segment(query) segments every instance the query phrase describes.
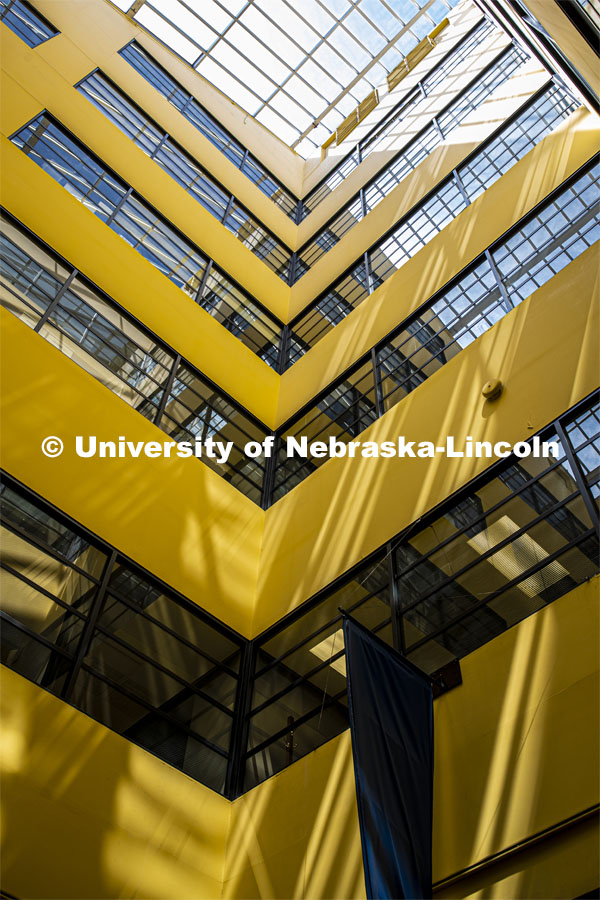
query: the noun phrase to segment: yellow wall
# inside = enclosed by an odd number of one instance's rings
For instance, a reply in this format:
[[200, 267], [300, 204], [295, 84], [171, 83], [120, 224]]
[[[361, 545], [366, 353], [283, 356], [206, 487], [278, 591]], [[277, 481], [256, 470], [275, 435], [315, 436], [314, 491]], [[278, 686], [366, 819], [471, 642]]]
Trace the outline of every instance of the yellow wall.
[[[489, 459], [389, 459], [376, 463], [369, 459], [331, 459], [265, 513], [197, 459], [86, 460], [67, 452], [59, 459], [45, 459], [39, 449], [44, 436], [58, 434], [71, 447], [76, 434], [97, 434], [99, 439], [162, 440], [164, 434], [4, 310], [2, 463], [11, 474], [245, 636], [258, 634], [489, 466]], [[532, 434], [597, 388], [598, 277], [596, 249], [592, 247], [363, 433], [360, 440], [387, 440], [403, 434], [407, 439], [440, 441], [449, 433], [460, 439], [520, 441]], [[482, 401], [482, 384], [495, 375], [503, 379], [507, 390], [496, 404]]]
[[[3, 468], [122, 552], [236, 630], [248, 635], [250, 629], [264, 512], [199, 459], [86, 459], [75, 456], [74, 435], [97, 435], [98, 440], [117, 440], [120, 435], [134, 441], [169, 440], [166, 435], [8, 312], [0, 310], [3, 334], [2, 373], [2, 462]], [[48, 435], [59, 435], [67, 448], [60, 458], [49, 459], [41, 454], [41, 441]]]
[[[291, 190], [297, 194], [301, 185], [303, 164], [301, 159], [275, 135], [255, 120], [158, 41], [146, 33], [108, 2], [101, 5], [95, 0], [76, 0], [69, 2], [62, 0], [35, 0], [36, 7], [63, 33], [68, 35], [79, 46], [84, 47], [89, 54], [95, 56], [95, 47], [99, 44], [116, 51], [133, 38], [144, 35], [141, 41], [162, 65], [166, 68], [214, 115], [221, 120], [223, 125]], [[90, 30], [90, 22], [95, 24]]]
[[227, 800], [2, 666], [0, 680], [2, 723], [1, 739], [2, 889], [27, 900], [76, 900], [108, 898], [214, 899], [220, 896], [231, 807]]
[[[469, 435], [478, 440], [515, 442], [529, 437], [598, 387], [597, 339], [599, 274], [597, 249], [593, 246], [385, 414], [359, 436], [360, 440], [384, 441], [403, 435], [409, 440], [443, 443], [447, 435], [454, 435], [458, 446]], [[350, 560], [358, 562], [490, 465], [491, 459], [455, 459], [439, 456], [434, 459], [331, 459], [266, 511], [253, 632], [257, 634], [350, 568]], [[503, 395], [494, 404], [481, 398], [481, 387], [492, 377], [500, 377], [506, 386]]]
[[[344, 733], [229, 805], [227, 801], [49, 695], [6, 668], [2, 670], [3, 889], [23, 898], [143, 897], [148, 898], [361, 898], [365, 896], [349, 732]], [[461, 660], [463, 685], [435, 700], [434, 831], [434, 882], [443, 882], [490, 854], [499, 853], [598, 803], [598, 585], [595, 577]], [[597, 886], [597, 836], [589, 823], [559, 834], [523, 854], [505, 856], [493, 866], [435, 891], [439, 897], [572, 898]]]
[[[424, 247], [338, 325], [329, 332], [281, 377], [277, 421], [281, 424], [364, 354], [503, 234], [516, 222], [597, 152], [600, 146], [600, 131], [597, 117], [581, 108], [550, 134], [454, 219]], [[421, 197], [427, 189], [427, 181], [421, 181], [423, 171], [432, 173], [446, 154], [454, 155], [455, 149], [448, 147], [424, 161], [390, 196], [402, 197], [405, 183]], [[368, 218], [348, 234], [349, 243], [362, 226], [370, 228]], [[332, 256], [335, 265], [335, 251], [330, 251], [323, 259], [322, 275]], [[303, 277], [295, 288], [302, 288]], [[370, 215], [378, 216], [378, 209]]]
[[[598, 578], [594, 578], [461, 660], [463, 685], [435, 700], [433, 878], [439, 883], [493, 853], [498, 853], [598, 803], [598, 670]], [[345, 733], [235, 801], [227, 846], [226, 897], [362, 898], [361, 861], [349, 734]], [[460, 879], [439, 893], [439, 897], [572, 898], [597, 886], [597, 830], [588, 826], [540, 845], [534, 855], [504, 863], [473, 879]], [[306, 844], [307, 822], [311, 824]]]

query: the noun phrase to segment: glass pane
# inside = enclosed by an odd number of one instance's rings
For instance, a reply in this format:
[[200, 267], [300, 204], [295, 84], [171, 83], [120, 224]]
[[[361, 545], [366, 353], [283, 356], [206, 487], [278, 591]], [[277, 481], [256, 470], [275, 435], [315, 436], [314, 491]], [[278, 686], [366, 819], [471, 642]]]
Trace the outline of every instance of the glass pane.
[[504, 241], [492, 254], [512, 301], [517, 305], [600, 238], [600, 195], [598, 184], [600, 177], [600, 165], [596, 164], [559, 193]]
[[91, 544], [87, 537], [64, 524], [49, 513], [40, 505], [21, 495], [7, 485], [3, 485], [0, 494], [0, 512], [5, 528], [19, 531], [30, 537], [87, 573], [94, 580], [99, 579], [106, 561], [106, 553]]
[[69, 271], [47, 251], [43, 249], [13, 222], [5, 217], [0, 217], [1, 236], [0, 243], [0, 297], [3, 306], [31, 326], [35, 326], [68, 277]]
[[597, 504], [600, 504], [600, 407], [597, 402], [592, 407], [580, 414], [564, 428], [575, 450], [575, 454], [582, 469], [586, 481]]
[[309, 455], [306, 459], [299, 456], [287, 456], [287, 437], [295, 438], [298, 443], [305, 437], [308, 444], [317, 441], [328, 443], [331, 438], [344, 444], [353, 439], [377, 419], [373, 368], [370, 359], [355, 372], [331, 391], [315, 406], [310, 409], [290, 428], [284, 431], [275, 477], [275, 495], [277, 499], [328, 460], [328, 455], [321, 458]]
[[43, 336], [117, 395], [148, 418], [154, 419], [174, 358], [173, 354], [159, 345], [125, 317], [121, 311], [110, 304], [86, 282], [78, 278], [73, 281], [40, 331]]
[[100, 72], [94, 72], [89, 76], [78, 86], [78, 90], [91, 102], [125, 134], [139, 146], [150, 156], [155, 152], [164, 133], [116, 87]]
[[86, 713], [167, 762], [217, 791], [223, 791], [227, 762], [226, 757], [216, 753], [182, 730], [174, 723], [149, 710], [116, 690], [83, 668], [76, 680], [72, 702]]
[[62, 185], [78, 200], [92, 212], [106, 222], [125, 195], [126, 186], [109, 171], [88, 151], [68, 135], [66, 131], [46, 114], [43, 113], [13, 136], [12, 141], [36, 163]]
[[[179, 442], [201, 443], [211, 441], [222, 445], [222, 450], [219, 446], [202, 448], [201, 457], [204, 462], [257, 502], [260, 500], [265, 464], [262, 454], [255, 459], [248, 458], [243, 451], [248, 441], [263, 441], [266, 434], [210, 385], [205, 383], [193, 370], [183, 364], [178, 368], [161, 421], [161, 427], [172, 437]], [[232, 442], [228, 458], [224, 461], [225, 446], [228, 442]]]
[[190, 244], [152, 210], [136, 197], [132, 195], [125, 202], [112, 222], [111, 227], [132, 246], [173, 282], [191, 297], [195, 298], [207, 261], [194, 246]]
[[35, 47], [59, 33], [50, 23], [39, 14], [27, 3], [22, 0], [14, 0], [11, 4], [3, 0], [0, 4], [0, 20], [5, 24], [30, 47]]

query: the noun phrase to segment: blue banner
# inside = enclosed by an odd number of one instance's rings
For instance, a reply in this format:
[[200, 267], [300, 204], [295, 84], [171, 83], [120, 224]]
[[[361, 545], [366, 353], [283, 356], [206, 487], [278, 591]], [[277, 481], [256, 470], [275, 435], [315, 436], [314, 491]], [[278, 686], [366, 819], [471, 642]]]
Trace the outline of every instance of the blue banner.
[[405, 661], [392, 649], [353, 620], [345, 616], [344, 630], [349, 712], [356, 783], [356, 789], [367, 897], [371, 900], [402, 900], [406, 898], [430, 898], [432, 886], [433, 720], [432, 690], [429, 679]]

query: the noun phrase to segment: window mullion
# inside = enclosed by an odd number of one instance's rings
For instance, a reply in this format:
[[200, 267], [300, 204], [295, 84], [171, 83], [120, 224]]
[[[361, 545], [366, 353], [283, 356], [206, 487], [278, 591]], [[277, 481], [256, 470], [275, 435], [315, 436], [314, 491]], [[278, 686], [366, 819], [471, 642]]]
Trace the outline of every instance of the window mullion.
[[39, 332], [50, 316], [55, 310], [64, 295], [73, 281], [79, 273], [78, 269], [73, 269], [57, 293], [55, 297], [51, 302], [37, 323], [34, 328], [34, 332]]
[[600, 530], [599, 512], [586, 480], [578, 459], [570, 440], [560, 421], [555, 421], [554, 426], [558, 436], [572, 470], [574, 478], [590, 517], [597, 531]]
[[116, 563], [117, 551], [113, 549], [107, 558], [100, 583], [96, 590], [96, 595], [92, 603], [87, 622], [82, 632], [73, 664], [60, 695], [62, 699], [70, 700], [76, 679], [88, 650], [96, 624], [103, 606], [110, 578]]
[[170, 372], [164, 387], [162, 396], [153, 422], [160, 428], [161, 426], [161, 422], [174, 382], [177, 370], [181, 362], [181, 357], [178, 353], [174, 359]]

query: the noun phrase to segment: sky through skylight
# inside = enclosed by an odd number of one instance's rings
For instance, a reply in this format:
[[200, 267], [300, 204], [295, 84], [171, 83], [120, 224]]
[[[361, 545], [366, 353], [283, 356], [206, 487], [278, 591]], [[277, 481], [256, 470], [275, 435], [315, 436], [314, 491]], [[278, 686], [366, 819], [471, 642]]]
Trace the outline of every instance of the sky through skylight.
[[161, 40], [208, 80], [300, 154], [308, 158], [373, 89], [384, 82], [387, 75], [415, 45], [442, 21], [458, 0], [135, 0], [112, 0], [124, 12], [134, 9], [133, 19]]

